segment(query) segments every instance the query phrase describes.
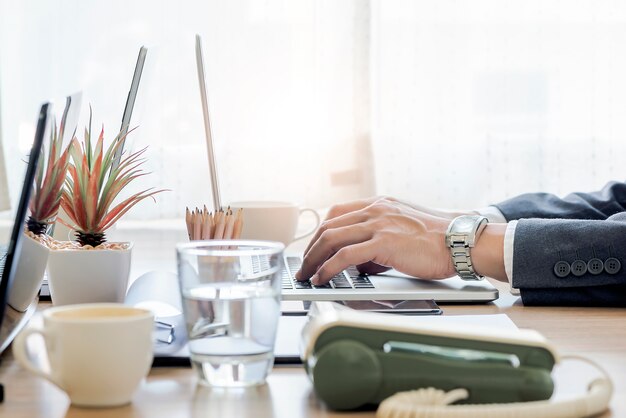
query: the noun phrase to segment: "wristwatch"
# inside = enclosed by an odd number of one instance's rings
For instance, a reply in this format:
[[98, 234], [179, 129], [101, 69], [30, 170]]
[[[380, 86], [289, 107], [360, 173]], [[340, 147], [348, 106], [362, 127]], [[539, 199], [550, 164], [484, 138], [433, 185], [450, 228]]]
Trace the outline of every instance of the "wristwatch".
[[478, 238], [488, 223], [488, 219], [484, 216], [472, 215], [462, 215], [452, 220], [446, 232], [446, 243], [449, 247], [451, 252], [452, 262], [459, 276], [465, 280], [480, 280], [484, 277], [476, 274], [471, 258], [470, 248], [474, 247]]

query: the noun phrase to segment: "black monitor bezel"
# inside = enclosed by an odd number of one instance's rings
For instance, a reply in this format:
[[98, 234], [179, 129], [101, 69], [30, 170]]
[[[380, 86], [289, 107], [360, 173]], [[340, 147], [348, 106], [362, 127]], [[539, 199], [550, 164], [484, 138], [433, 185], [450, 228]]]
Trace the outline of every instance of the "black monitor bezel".
[[[13, 283], [15, 274], [15, 270], [14, 266], [18, 264], [21, 248], [25, 222], [37, 168], [38, 161], [41, 153], [49, 115], [50, 103], [44, 103], [40, 109], [35, 136], [28, 159], [28, 163], [20, 197], [15, 215], [15, 218], [7, 251], [4, 269], [0, 278], [0, 328], [1, 330], [5, 316], [8, 303], [9, 292]], [[0, 346], [4, 346], [6, 341], [0, 341]], [[8, 333], [6, 338], [11, 338], [12, 333]]]

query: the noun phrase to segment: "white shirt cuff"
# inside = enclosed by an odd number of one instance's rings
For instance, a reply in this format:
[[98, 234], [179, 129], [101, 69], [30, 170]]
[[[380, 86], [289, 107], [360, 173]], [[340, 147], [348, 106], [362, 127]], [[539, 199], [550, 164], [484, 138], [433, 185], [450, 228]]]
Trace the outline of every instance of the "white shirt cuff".
[[515, 231], [518, 221], [514, 220], [507, 224], [507, 228], [505, 232], [504, 243], [504, 260], [505, 272], [507, 276], [509, 282], [510, 288], [510, 292], [515, 295], [520, 295], [519, 289], [517, 289], [512, 287], [513, 269], [514, 241]]

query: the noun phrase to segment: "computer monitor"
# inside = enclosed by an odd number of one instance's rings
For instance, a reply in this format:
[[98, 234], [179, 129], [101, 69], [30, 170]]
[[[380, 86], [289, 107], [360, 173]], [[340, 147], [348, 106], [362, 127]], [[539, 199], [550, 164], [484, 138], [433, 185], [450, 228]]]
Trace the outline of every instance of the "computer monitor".
[[28, 163], [11, 233], [10, 239], [0, 257], [0, 354], [6, 349], [16, 335], [27, 322], [36, 309], [36, 300], [34, 300], [25, 312], [17, 311], [8, 305], [8, 300], [11, 288], [14, 284], [15, 268], [18, 264], [24, 232], [24, 226], [33, 184], [49, 117], [50, 104], [46, 103], [41, 106], [35, 136], [29, 156]]

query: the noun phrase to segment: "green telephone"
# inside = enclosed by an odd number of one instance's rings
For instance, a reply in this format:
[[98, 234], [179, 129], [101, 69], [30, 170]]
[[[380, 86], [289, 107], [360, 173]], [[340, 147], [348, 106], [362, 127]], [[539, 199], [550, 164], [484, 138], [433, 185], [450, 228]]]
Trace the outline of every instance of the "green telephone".
[[539, 333], [529, 330], [508, 330], [462, 326], [452, 323], [431, 324], [421, 323], [413, 317], [355, 311], [331, 302], [315, 302], [311, 308], [309, 321], [302, 332], [301, 358], [317, 394], [330, 407], [336, 410], [349, 410], [368, 405], [377, 405], [395, 393], [422, 388], [433, 388], [443, 391], [451, 391], [463, 387], [465, 396], [455, 400], [462, 404], [494, 404], [513, 403], [536, 404], [551, 397], [554, 389], [551, 372], [559, 357], [555, 351]]

